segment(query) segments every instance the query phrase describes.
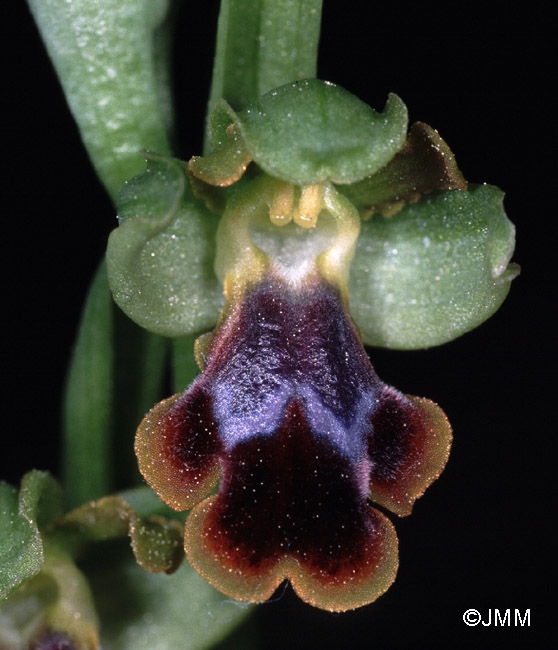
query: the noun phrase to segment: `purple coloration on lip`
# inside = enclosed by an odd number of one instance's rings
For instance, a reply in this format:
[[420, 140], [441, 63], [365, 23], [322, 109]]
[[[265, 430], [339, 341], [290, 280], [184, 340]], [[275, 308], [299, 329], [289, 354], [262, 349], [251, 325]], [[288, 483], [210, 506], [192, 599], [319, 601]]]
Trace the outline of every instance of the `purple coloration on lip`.
[[316, 277], [302, 287], [292, 288], [280, 280], [269, 279], [248, 291], [241, 308], [226, 327], [235, 342], [225, 350], [220, 345], [211, 348], [205, 371], [200, 383], [208, 387], [221, 439], [228, 449], [251, 436], [273, 434], [280, 424], [289, 403], [299, 399], [317, 436], [328, 436], [332, 444], [350, 458], [357, 458], [365, 452], [365, 444], [362, 434], [362, 423], [375, 407], [380, 385], [351, 322], [346, 317], [336, 290]]
[[[147, 415], [138, 431], [136, 447], [142, 473], [161, 497], [175, 509], [193, 508], [185, 527], [185, 547], [190, 563], [219, 590], [238, 599], [259, 602], [270, 597], [277, 586], [286, 578], [306, 602], [333, 611], [342, 611], [371, 602], [389, 587], [397, 569], [397, 538], [389, 520], [368, 504], [369, 498], [399, 514], [409, 514], [413, 502], [440, 473], [447, 458], [451, 435], [445, 415], [431, 401], [405, 396], [380, 381], [372, 367], [337, 289], [317, 274], [309, 274], [303, 282], [294, 285], [269, 273], [249, 286], [230, 305], [204, 350], [205, 366], [202, 374], [183, 395], [166, 400]], [[203, 500], [222, 476], [217, 495]]]
[[76, 646], [68, 636], [62, 633], [48, 630], [40, 634], [40, 636], [31, 643], [30, 650], [76, 650]]

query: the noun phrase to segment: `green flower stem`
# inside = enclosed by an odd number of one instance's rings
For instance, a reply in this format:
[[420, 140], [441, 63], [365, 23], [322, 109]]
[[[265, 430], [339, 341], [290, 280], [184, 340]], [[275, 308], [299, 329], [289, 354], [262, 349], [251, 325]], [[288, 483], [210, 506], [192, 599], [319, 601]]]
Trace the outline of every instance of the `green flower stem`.
[[208, 114], [219, 99], [224, 97], [235, 110], [240, 110], [271, 89], [298, 79], [315, 77], [322, 7], [322, 0], [223, 0], [218, 24], [216, 54], [208, 110]]

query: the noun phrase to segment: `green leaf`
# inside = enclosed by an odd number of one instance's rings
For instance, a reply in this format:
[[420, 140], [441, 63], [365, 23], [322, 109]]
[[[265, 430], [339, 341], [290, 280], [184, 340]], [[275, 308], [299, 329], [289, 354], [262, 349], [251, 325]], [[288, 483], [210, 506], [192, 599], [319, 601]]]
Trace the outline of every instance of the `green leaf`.
[[209, 106], [210, 111], [218, 100], [225, 98], [236, 110], [240, 110], [271, 89], [298, 79], [315, 77], [322, 5], [322, 0], [223, 0], [219, 16], [216, 52]]
[[253, 160], [269, 175], [299, 185], [309, 185], [329, 180], [335, 183], [346, 184], [356, 182], [377, 171], [389, 161], [405, 143], [407, 132], [407, 109], [396, 95], [390, 95], [383, 113], [378, 113], [350, 93], [335, 84], [314, 79], [308, 79], [283, 86], [268, 93], [237, 114], [236, 125]]
[[147, 573], [132, 560], [128, 559], [115, 566], [108, 566], [105, 571], [97, 570], [91, 577], [101, 620], [103, 621], [101, 644], [104, 650], [168, 650], [173, 647], [182, 650], [201, 650], [211, 647], [225, 636], [246, 617], [253, 608], [231, 600], [215, 590], [185, 562], [173, 575]]
[[62, 503], [61, 490], [55, 480], [46, 472], [32, 471], [23, 478], [20, 491], [4, 483], [0, 483], [0, 601], [5, 598], [16, 589], [39, 572], [44, 562], [43, 542], [39, 527], [61, 511]]
[[6, 598], [9, 594], [39, 571], [44, 559], [42, 541], [37, 527], [34, 522], [19, 513], [18, 506], [18, 490], [4, 483], [0, 483], [0, 599]]
[[107, 263], [109, 282], [115, 301], [128, 316], [141, 326], [153, 332], [166, 336], [184, 336], [212, 328], [216, 321], [223, 301], [222, 290], [213, 270], [215, 245], [214, 241], [218, 220], [193, 194], [185, 174], [186, 164], [176, 160], [149, 154], [146, 172], [126, 183], [119, 196], [118, 204], [120, 225], [110, 236], [107, 252]]
[[168, 34], [162, 26], [169, 6], [168, 0], [27, 0], [60, 80], [71, 111], [78, 125], [82, 139], [99, 176], [113, 198], [125, 180], [140, 172], [143, 165], [141, 150], [147, 148], [165, 152], [169, 150], [167, 135], [170, 107], [167, 75], [168, 61]]
[[482, 185], [467, 191], [441, 191], [423, 197], [418, 203], [407, 205], [393, 217], [387, 218], [377, 215], [363, 222], [349, 278], [350, 309], [366, 344], [390, 348], [409, 349], [424, 348], [445, 343], [476, 327], [496, 311], [508, 293], [511, 280], [518, 274], [518, 267], [508, 264], [514, 248], [515, 232], [502, 207], [503, 194], [497, 187]]
[[99, 267], [90, 289], [81, 319], [78, 336], [69, 371], [64, 401], [64, 476], [65, 490], [70, 506], [75, 506], [92, 499], [98, 498], [110, 491], [112, 454], [111, 449], [112, 374], [113, 367], [112, 304], [106, 276], [106, 269], [104, 263]]
[[169, 339], [151, 333], [132, 322], [115, 304], [113, 311], [114, 323], [114, 339], [113, 344], [115, 356], [113, 375], [113, 458], [113, 486], [115, 490], [125, 489], [140, 482], [140, 476], [135, 456], [132, 452], [136, 428], [147, 411], [164, 396], [164, 389], [170, 345]]

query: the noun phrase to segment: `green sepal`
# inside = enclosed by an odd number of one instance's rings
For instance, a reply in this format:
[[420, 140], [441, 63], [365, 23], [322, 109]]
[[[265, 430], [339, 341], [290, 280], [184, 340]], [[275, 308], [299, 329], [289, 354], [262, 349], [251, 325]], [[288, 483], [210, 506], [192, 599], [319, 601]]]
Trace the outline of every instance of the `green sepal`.
[[519, 273], [518, 266], [509, 263], [514, 248], [515, 232], [503, 209], [503, 192], [495, 187], [483, 184], [468, 191], [440, 191], [423, 197], [418, 203], [408, 204], [392, 218], [377, 215], [363, 222], [349, 278], [350, 309], [366, 345], [400, 349], [414, 349], [431, 347], [454, 339], [478, 326], [498, 309], [509, 291], [511, 280]]
[[127, 182], [119, 193], [118, 202], [119, 227], [111, 233], [107, 250], [107, 267], [109, 282], [115, 301], [128, 316], [141, 326], [155, 333], [172, 337], [189, 335], [212, 328], [216, 321], [223, 301], [222, 290], [213, 270], [215, 247], [214, 241], [218, 220], [193, 193], [186, 175], [186, 163], [174, 159], [147, 153], [147, 168], [145, 172]]
[[383, 113], [378, 113], [347, 91], [332, 83], [315, 79], [309, 79], [287, 84], [269, 92], [245, 109], [235, 114], [230, 107], [226, 108], [222, 102], [215, 107], [217, 114], [210, 119], [210, 142], [224, 147], [223, 120], [228, 113], [234, 119], [232, 123], [242, 138], [242, 147], [261, 168], [271, 176], [301, 186], [329, 181], [339, 184], [354, 183], [374, 173], [388, 163], [405, 143], [407, 128], [407, 109], [399, 97], [390, 94]]
[[39, 572], [44, 562], [43, 538], [38, 528], [62, 510], [62, 495], [60, 486], [48, 473], [35, 470], [23, 476], [20, 490], [5, 483], [0, 483], [0, 601], [5, 598], [16, 589]]

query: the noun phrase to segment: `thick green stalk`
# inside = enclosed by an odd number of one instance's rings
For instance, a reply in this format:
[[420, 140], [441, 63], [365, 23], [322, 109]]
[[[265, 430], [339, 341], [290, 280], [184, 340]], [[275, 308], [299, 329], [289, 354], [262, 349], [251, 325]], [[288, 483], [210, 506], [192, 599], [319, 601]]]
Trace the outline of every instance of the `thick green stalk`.
[[225, 98], [235, 110], [240, 110], [269, 90], [298, 79], [315, 77], [321, 17], [322, 0], [223, 0], [218, 25], [216, 52], [209, 104], [209, 111], [219, 98]]

